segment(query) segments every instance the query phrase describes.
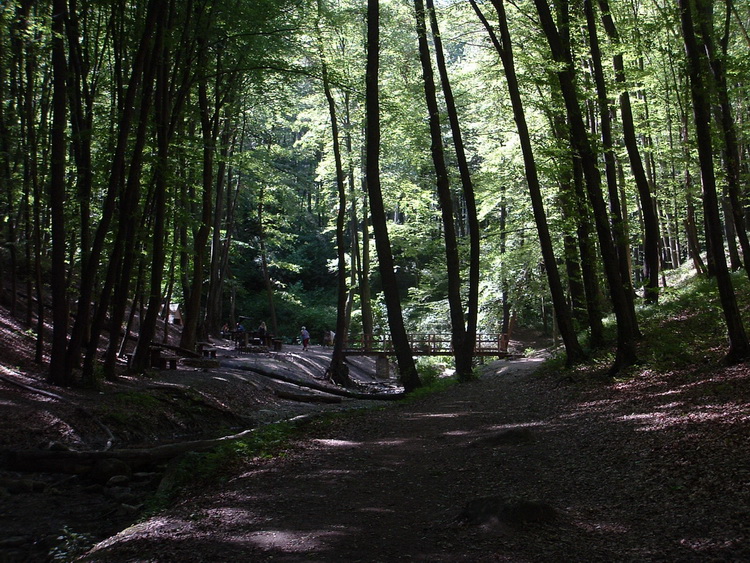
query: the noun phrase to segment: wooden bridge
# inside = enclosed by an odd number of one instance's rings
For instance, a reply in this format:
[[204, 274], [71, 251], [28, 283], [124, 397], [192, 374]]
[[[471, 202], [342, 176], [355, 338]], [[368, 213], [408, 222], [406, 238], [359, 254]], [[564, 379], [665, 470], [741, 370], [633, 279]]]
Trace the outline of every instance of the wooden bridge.
[[[451, 340], [451, 334], [447, 333], [440, 334], [416, 333], [407, 335], [413, 356], [453, 356], [453, 348]], [[347, 342], [345, 346], [345, 355], [391, 355], [396, 354], [390, 336], [379, 337], [371, 335], [362, 335], [356, 340]], [[506, 334], [498, 333], [491, 334], [477, 334], [474, 349], [474, 356], [494, 356], [502, 358], [509, 356], [508, 347], [509, 338]]]

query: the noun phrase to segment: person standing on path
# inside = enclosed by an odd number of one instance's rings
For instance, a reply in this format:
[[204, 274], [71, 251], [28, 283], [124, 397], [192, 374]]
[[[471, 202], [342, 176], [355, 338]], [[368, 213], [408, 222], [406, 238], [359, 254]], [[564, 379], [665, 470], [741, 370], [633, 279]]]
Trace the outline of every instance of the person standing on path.
[[303, 347], [303, 351], [306, 351], [308, 348], [310, 339], [310, 335], [305, 326], [301, 326], [300, 336]]

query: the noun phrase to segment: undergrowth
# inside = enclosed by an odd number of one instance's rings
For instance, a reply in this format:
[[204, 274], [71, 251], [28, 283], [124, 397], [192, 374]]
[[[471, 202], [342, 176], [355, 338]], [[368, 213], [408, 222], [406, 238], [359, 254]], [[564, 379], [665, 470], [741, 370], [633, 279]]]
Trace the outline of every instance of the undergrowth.
[[[617, 374], [617, 379], [630, 378], [647, 369], [664, 372], [669, 370], [714, 367], [723, 361], [729, 349], [726, 324], [715, 279], [686, 275], [680, 271], [673, 271], [667, 277], [667, 287], [661, 287], [658, 305], [639, 305], [636, 312], [642, 337], [637, 342], [638, 364]], [[609, 367], [614, 361], [614, 345], [610, 348], [590, 352], [590, 359], [585, 364], [568, 368], [564, 367], [565, 356], [561, 353], [545, 363], [544, 372], [552, 371], [591, 376]], [[744, 272], [733, 274], [732, 279], [739, 308], [746, 326], [750, 318], [750, 284]], [[609, 342], [614, 342], [615, 333], [607, 334]], [[613, 319], [606, 319], [614, 326]]]
[[168, 506], [173, 499], [185, 489], [200, 487], [223, 481], [241, 463], [254, 458], [269, 458], [282, 455], [292, 438], [297, 433], [299, 426], [291, 422], [280, 422], [262, 426], [245, 438], [223, 444], [208, 452], [191, 452], [185, 455], [171, 468], [169, 478], [151, 500], [146, 515], [150, 515]]

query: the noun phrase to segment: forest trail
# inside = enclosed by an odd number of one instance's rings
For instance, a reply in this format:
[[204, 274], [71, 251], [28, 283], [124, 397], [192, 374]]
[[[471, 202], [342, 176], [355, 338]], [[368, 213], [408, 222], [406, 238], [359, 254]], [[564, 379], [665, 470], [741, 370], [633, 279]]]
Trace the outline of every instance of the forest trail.
[[88, 561], [343, 561], [473, 561], [737, 561], [750, 559], [748, 461], [747, 445], [750, 396], [746, 368], [725, 369], [701, 382], [668, 380], [644, 376], [629, 382], [595, 383], [564, 381], [554, 374], [537, 375], [538, 358], [490, 363], [479, 380], [419, 399], [310, 425], [282, 457], [255, 460], [234, 469], [228, 481], [209, 490], [199, 484], [166, 512], [151, 517], [100, 544], [88, 555]]

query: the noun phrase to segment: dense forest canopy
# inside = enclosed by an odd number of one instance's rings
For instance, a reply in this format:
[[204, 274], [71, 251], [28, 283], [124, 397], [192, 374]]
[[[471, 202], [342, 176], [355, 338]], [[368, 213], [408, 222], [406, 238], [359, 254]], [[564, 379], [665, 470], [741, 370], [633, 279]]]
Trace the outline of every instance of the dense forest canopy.
[[[507, 333], [512, 322], [559, 331], [570, 363], [584, 359], [588, 349], [617, 344], [613, 371], [634, 362], [639, 308], [657, 305], [666, 270], [688, 262], [718, 284], [727, 329], [729, 361], [747, 360], [750, 349], [734, 296], [731, 271], [750, 273], [748, 236], [750, 5], [744, 2], [701, 0], [425, 0], [153, 0], [106, 2], [96, 0], [8, 0], [0, 6], [0, 170], [2, 300], [37, 334], [37, 362], [48, 362], [51, 382], [94, 384], [97, 377], [112, 378], [131, 331], [138, 334], [130, 369], [142, 370], [170, 305], [180, 305], [183, 348], [219, 334], [225, 324], [266, 322], [273, 334], [291, 340], [305, 324], [315, 337], [336, 329], [337, 351], [349, 340], [396, 331], [388, 291], [398, 289], [399, 317], [408, 332], [452, 333], [458, 375], [468, 378], [475, 333]], [[385, 233], [377, 218], [379, 193], [387, 223]], [[393, 259], [393, 273], [379, 267]]]

